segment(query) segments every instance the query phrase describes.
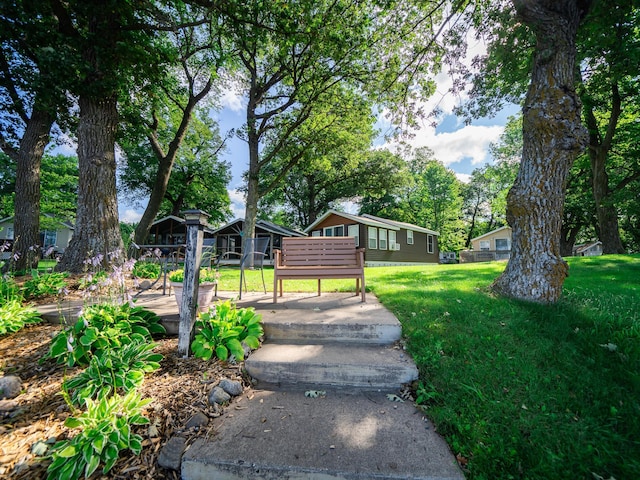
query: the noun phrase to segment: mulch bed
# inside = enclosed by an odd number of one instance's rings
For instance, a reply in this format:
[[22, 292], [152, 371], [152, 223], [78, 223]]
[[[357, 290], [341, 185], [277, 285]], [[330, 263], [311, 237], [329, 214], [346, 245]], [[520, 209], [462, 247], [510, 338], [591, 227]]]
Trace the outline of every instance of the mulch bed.
[[[64, 426], [64, 421], [72, 413], [60, 394], [63, 378], [73, 376], [77, 369], [69, 369], [50, 360], [40, 361], [48, 350], [51, 339], [62, 327], [45, 323], [28, 326], [16, 333], [0, 337], [0, 374], [19, 376], [23, 382], [24, 392], [13, 400], [0, 400], [0, 478], [25, 479], [46, 478], [47, 460], [32, 453], [32, 447], [37, 441], [62, 440], [73, 436], [76, 432]], [[211, 421], [207, 427], [185, 430], [184, 424], [197, 412], [202, 412], [211, 419], [221, 415], [221, 407], [209, 405], [207, 399], [210, 389], [223, 377], [244, 381], [247, 386], [248, 381], [242, 377], [242, 365], [233, 365], [215, 361], [205, 362], [195, 358], [184, 359], [179, 357], [177, 351], [177, 338], [158, 339], [156, 351], [164, 356], [160, 369], [146, 376], [140, 394], [146, 398], [152, 398], [153, 402], [147, 407], [146, 415], [151, 421], [150, 425], [134, 427], [134, 431], [143, 437], [143, 451], [137, 456], [123, 452], [119, 460], [107, 476], [96, 474], [91, 478], [128, 479], [179, 479], [179, 472], [164, 469], [157, 464], [158, 452], [173, 434], [179, 433], [186, 438], [188, 445], [198, 438], [213, 435]]]

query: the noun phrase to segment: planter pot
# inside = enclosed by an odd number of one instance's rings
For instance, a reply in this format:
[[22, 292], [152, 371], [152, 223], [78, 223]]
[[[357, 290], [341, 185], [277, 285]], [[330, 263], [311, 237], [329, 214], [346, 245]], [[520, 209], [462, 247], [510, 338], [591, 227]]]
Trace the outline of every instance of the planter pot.
[[[215, 286], [216, 284], [212, 282], [207, 282], [199, 285], [198, 292], [198, 298], [197, 303], [199, 312], [203, 312], [208, 311], [213, 298]], [[171, 286], [174, 292], [178, 308], [178, 312], [180, 315], [182, 303], [183, 283], [179, 282], [171, 282]]]

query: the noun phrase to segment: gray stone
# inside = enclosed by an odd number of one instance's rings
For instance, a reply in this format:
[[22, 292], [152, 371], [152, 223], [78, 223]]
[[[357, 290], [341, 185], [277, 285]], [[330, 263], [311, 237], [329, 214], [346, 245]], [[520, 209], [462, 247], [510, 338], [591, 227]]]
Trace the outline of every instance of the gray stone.
[[199, 412], [195, 414], [186, 422], [185, 427], [188, 429], [203, 427], [207, 425], [209, 421], [209, 419], [203, 412]]
[[151, 283], [149, 280], [142, 280], [144, 281], [140, 282], [138, 289], [141, 290], [146, 290], [150, 288], [152, 284]]
[[6, 398], [11, 399], [17, 397], [20, 393], [22, 389], [22, 382], [20, 378], [16, 376], [7, 376], [3, 377], [0, 377], [0, 399], [4, 399]]
[[208, 400], [210, 404], [222, 404], [228, 402], [232, 397], [220, 387], [216, 386], [209, 392]]
[[158, 463], [161, 467], [177, 471], [180, 471], [182, 456], [185, 450], [186, 444], [186, 438], [179, 436], [172, 436], [169, 440], [161, 449], [158, 456]]
[[237, 396], [241, 395], [243, 391], [243, 387], [241, 382], [232, 380], [224, 378], [220, 381], [219, 385], [225, 392], [232, 396]]

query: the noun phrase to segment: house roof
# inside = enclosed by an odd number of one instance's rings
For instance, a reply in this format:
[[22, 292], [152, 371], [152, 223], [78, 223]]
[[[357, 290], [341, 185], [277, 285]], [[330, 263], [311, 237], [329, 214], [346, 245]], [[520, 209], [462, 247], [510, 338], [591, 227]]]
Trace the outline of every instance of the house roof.
[[[75, 228], [74, 224], [67, 220], [60, 220], [60, 224], [66, 227], [71, 230], [74, 230]], [[14, 216], [9, 216], [4, 218], [0, 219], [0, 224], [1, 224], [12, 221], [14, 218]], [[44, 213], [43, 215], [48, 217], [51, 218], [56, 219], [55, 215], [48, 213]]]
[[581, 253], [590, 249], [598, 245], [600, 245], [603, 243], [599, 241], [593, 241], [588, 243], [574, 246], [574, 249], [576, 253]]
[[486, 237], [494, 234], [503, 230], [507, 230], [507, 229], [511, 230], [511, 227], [507, 226], [503, 226], [503, 227], [498, 228], [489, 232], [479, 236], [471, 239], [471, 241], [481, 240], [482, 239]]
[[[186, 219], [173, 215], [168, 215], [164, 217], [156, 220], [152, 223], [151, 227], [167, 222], [172, 222], [179, 223], [183, 227]], [[207, 222], [204, 227], [204, 230], [209, 233], [213, 231], [213, 226], [212, 228]]]
[[330, 209], [322, 215], [314, 222], [303, 231], [309, 232], [331, 215], [337, 215], [352, 221], [366, 225], [393, 230], [407, 229], [435, 235], [439, 235], [437, 232], [412, 224], [385, 219], [371, 215], [355, 215]]
[[[264, 220], [257, 220], [256, 227], [258, 227], [266, 232], [284, 236], [294, 236], [298, 237], [307, 235], [305, 233], [291, 228], [276, 224], [272, 222]], [[235, 229], [239, 235], [243, 229], [244, 219], [238, 218], [212, 231], [214, 235], [224, 230], [231, 228], [235, 228]]]

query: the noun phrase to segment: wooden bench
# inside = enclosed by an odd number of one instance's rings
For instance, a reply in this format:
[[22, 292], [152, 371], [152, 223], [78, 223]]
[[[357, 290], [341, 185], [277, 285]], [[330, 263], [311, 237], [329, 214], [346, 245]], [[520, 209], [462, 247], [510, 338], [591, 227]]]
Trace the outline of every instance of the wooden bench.
[[282, 242], [282, 248], [274, 250], [274, 293], [273, 302], [277, 304], [277, 293], [279, 285], [280, 296], [282, 296], [282, 279], [318, 279], [318, 297], [321, 293], [321, 279], [356, 278], [356, 296], [361, 292], [362, 302], [365, 302], [364, 253], [364, 248], [356, 249], [354, 237], [283, 237]]

